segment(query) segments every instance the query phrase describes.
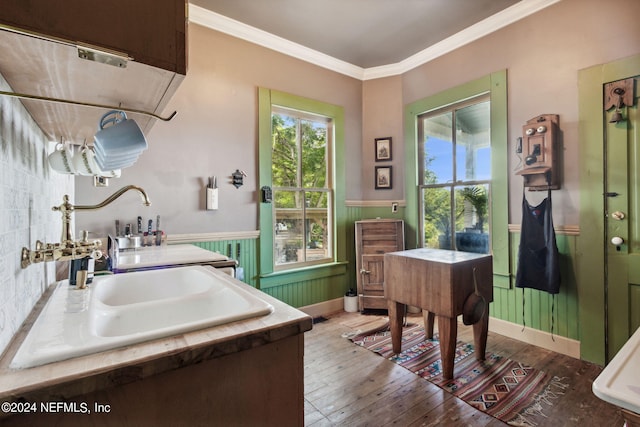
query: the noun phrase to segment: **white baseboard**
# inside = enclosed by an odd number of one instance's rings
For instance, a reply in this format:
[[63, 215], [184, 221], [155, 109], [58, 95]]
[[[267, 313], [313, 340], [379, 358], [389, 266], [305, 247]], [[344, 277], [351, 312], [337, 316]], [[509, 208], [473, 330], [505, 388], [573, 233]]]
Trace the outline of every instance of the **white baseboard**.
[[[540, 347], [578, 359], [580, 359], [580, 342], [576, 340], [556, 335], [552, 335], [547, 332], [529, 328], [523, 329], [522, 325], [491, 317], [489, 323], [489, 331], [498, 334]], [[327, 316], [344, 310], [344, 298], [338, 298], [307, 306], [301, 307], [299, 309], [312, 317]]]
[[522, 325], [490, 317], [489, 324], [489, 331], [530, 344], [572, 357], [580, 360], [580, 341], [560, 336], [554, 334], [552, 340], [552, 334], [547, 332], [529, 328], [523, 329]]
[[307, 306], [301, 307], [298, 309], [314, 318], [316, 317], [325, 316], [339, 312], [344, 310], [344, 298], [341, 297], [336, 299], [330, 300], [315, 304]]

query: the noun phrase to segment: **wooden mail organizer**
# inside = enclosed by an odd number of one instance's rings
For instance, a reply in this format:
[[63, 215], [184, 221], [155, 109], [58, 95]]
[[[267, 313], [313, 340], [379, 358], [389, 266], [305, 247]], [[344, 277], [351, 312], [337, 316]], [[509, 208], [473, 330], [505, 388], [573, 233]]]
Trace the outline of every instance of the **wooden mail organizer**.
[[473, 325], [475, 351], [477, 360], [484, 360], [485, 356], [488, 327], [488, 303], [493, 301], [492, 256], [488, 255], [436, 249], [421, 248], [410, 250], [386, 253], [384, 259], [385, 296], [388, 300], [390, 326], [394, 353], [401, 353], [402, 324], [405, 304], [421, 308], [424, 314], [427, 338], [433, 338], [434, 316], [437, 316], [444, 379], [453, 378], [454, 360], [457, 337], [457, 317], [463, 313], [463, 307], [466, 299], [474, 294], [474, 268], [479, 292], [486, 301], [487, 307], [481, 319]]

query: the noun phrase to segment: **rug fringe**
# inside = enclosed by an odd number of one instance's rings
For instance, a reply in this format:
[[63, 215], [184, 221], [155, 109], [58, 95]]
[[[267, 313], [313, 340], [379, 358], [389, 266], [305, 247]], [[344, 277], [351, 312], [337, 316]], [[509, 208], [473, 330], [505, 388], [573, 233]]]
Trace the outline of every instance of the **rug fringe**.
[[402, 343], [404, 350], [399, 354], [393, 354], [390, 331], [385, 328], [377, 328], [378, 332], [358, 333], [353, 334], [352, 342], [382, 356], [440, 387], [474, 407], [513, 426], [535, 427], [554, 414], [548, 410], [569, 388], [567, 377], [549, 376], [543, 372], [516, 361], [490, 353], [486, 361], [477, 361], [467, 355], [473, 354], [473, 344], [456, 341], [456, 378], [449, 380], [442, 379], [440, 352], [438, 341], [426, 339], [424, 328], [420, 325], [403, 328]]
[[567, 377], [562, 377], [554, 376], [550, 381], [546, 388], [538, 395], [535, 398], [535, 402], [530, 406], [521, 411], [515, 418], [508, 422], [509, 425], [524, 427], [534, 427], [539, 425], [539, 424], [527, 417], [534, 417], [541, 416], [545, 418], [549, 418], [544, 412], [543, 403], [549, 406], [553, 406], [553, 400], [557, 400], [560, 396], [565, 394], [565, 391], [570, 385], [561, 381], [566, 381]]

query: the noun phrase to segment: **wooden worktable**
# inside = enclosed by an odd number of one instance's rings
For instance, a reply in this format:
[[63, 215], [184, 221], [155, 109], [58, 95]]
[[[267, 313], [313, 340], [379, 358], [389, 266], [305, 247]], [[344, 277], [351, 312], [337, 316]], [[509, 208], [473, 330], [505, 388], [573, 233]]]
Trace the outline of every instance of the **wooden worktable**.
[[401, 353], [402, 321], [405, 305], [409, 305], [421, 308], [425, 314], [425, 325], [427, 338], [433, 338], [433, 316], [437, 316], [444, 379], [453, 378], [454, 358], [457, 336], [457, 317], [462, 313], [465, 300], [474, 292], [473, 271], [475, 267], [479, 292], [487, 302], [487, 308], [481, 320], [473, 325], [476, 359], [484, 361], [488, 328], [488, 303], [493, 301], [492, 266], [492, 255], [424, 248], [415, 249], [385, 254], [384, 263], [385, 296], [388, 301], [390, 325], [394, 353]]

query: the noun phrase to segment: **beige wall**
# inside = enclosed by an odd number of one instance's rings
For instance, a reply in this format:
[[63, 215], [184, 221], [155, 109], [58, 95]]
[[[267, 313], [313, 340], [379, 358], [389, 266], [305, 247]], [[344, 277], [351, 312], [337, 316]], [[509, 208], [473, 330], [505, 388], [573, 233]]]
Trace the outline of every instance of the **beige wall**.
[[[134, 167], [125, 170], [122, 178], [106, 189], [93, 189], [86, 178], [77, 179], [77, 199], [84, 204], [99, 201], [121, 185], [132, 182], [147, 189], [153, 202], [152, 208], [141, 207], [134, 195], [123, 196], [135, 203], [119, 202], [101, 211], [76, 215], [78, 227], [98, 232], [111, 231], [114, 218], [133, 222], [137, 214], [149, 219], [159, 213], [164, 219], [164, 228], [170, 233], [184, 233], [253, 230], [257, 228], [257, 87], [261, 86], [344, 106], [346, 115], [346, 148], [347, 200], [404, 200], [403, 106], [430, 95], [502, 69], [508, 70], [509, 118], [510, 223], [520, 223], [521, 179], [513, 174], [519, 160], [514, 151], [516, 139], [526, 121], [540, 114], [559, 114], [561, 133], [561, 189], [554, 192], [554, 218], [557, 225], [579, 225], [578, 121], [577, 78], [580, 69], [634, 54], [640, 50], [640, 31], [635, 21], [640, 14], [640, 2], [636, 0], [565, 0], [402, 75], [362, 82], [196, 25], [190, 26], [190, 66], [189, 73], [166, 111], [178, 110], [178, 116], [170, 123], [157, 123], [149, 136], [149, 149]], [[394, 189], [374, 190], [373, 139], [386, 136], [393, 137]], [[220, 185], [220, 211], [203, 212], [202, 186], [204, 177], [217, 174]], [[247, 172], [246, 184], [237, 190], [229, 184], [229, 176], [236, 168]], [[532, 202], [542, 198], [544, 193], [530, 195]]]
[[[422, 98], [502, 69], [508, 69], [508, 129], [510, 185], [510, 223], [521, 223], [522, 178], [515, 176], [514, 171], [519, 162], [515, 152], [515, 144], [526, 121], [541, 114], [559, 114], [562, 145], [560, 152], [562, 188], [553, 193], [555, 225], [579, 225], [579, 202], [580, 180], [578, 169], [579, 142], [578, 137], [578, 70], [624, 57], [640, 52], [640, 31], [637, 20], [640, 15], [640, 0], [618, 0], [607, 2], [596, 0], [563, 0], [555, 5], [411, 71], [403, 74], [403, 101], [405, 105]], [[547, 193], [530, 194], [531, 201], [541, 200]]]
[[[362, 200], [373, 200], [398, 201], [404, 200], [404, 158], [402, 80], [402, 76], [395, 76], [367, 81], [363, 82], [363, 126], [362, 157], [363, 161], [362, 174]], [[392, 137], [392, 161], [375, 162], [374, 151], [375, 138]], [[375, 189], [375, 166], [387, 166], [392, 165], [392, 189]]]
[[[162, 228], [171, 234], [230, 231], [249, 231], [257, 229], [258, 198], [257, 88], [264, 87], [341, 106], [345, 109], [348, 198], [360, 199], [362, 120], [362, 82], [357, 80], [191, 23], [189, 37], [189, 73], [167, 107], [166, 112], [178, 111], [178, 115], [170, 122], [156, 124], [148, 136], [149, 148], [134, 166], [123, 171], [122, 178], [114, 180], [109, 188], [93, 188], [88, 178], [77, 178], [77, 202], [85, 204], [101, 201], [119, 187], [130, 183], [142, 186], [149, 194], [153, 205], [147, 208], [138, 203], [138, 195], [126, 195], [110, 206], [99, 211], [76, 214], [77, 229], [86, 229], [99, 233], [113, 232], [113, 219], [134, 223], [137, 215], [154, 219], [157, 214], [161, 215]], [[203, 188], [207, 176], [217, 175], [219, 188], [219, 211], [204, 211]], [[231, 175], [237, 168], [246, 172], [245, 184], [238, 189], [231, 185]]]

